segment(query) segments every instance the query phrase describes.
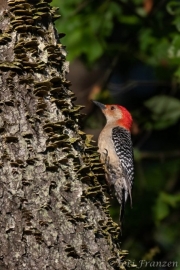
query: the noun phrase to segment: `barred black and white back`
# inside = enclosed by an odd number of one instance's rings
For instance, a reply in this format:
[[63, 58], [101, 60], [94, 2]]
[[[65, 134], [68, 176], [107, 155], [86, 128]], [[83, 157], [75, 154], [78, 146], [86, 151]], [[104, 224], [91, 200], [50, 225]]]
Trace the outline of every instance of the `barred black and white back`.
[[118, 126], [112, 129], [112, 138], [115, 150], [117, 155], [119, 159], [119, 164], [121, 171], [121, 179], [114, 184], [115, 194], [118, 200], [121, 205], [121, 212], [120, 219], [122, 219], [124, 211], [124, 205], [127, 200], [129, 194], [131, 204], [132, 206], [132, 197], [131, 192], [134, 179], [134, 165], [133, 150], [130, 131], [122, 127]]

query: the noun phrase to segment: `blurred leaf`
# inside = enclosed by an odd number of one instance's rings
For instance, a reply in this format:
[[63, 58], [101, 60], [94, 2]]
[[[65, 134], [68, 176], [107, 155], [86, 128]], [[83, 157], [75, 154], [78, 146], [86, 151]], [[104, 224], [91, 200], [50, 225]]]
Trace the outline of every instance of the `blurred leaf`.
[[137, 161], [141, 160], [141, 152], [138, 148], [134, 148], [133, 152], [134, 154], [134, 159]]
[[175, 61], [172, 63], [176, 63], [178, 64], [180, 60], [180, 37], [179, 35], [175, 35], [172, 40], [171, 45], [170, 47], [169, 45], [168, 53], [168, 57], [171, 59], [175, 58]]
[[153, 58], [156, 60], [151, 63], [153, 64], [155, 63], [156, 65], [161, 63], [161, 61], [164, 61], [168, 59], [167, 54], [169, 46], [170, 45], [169, 42], [165, 36], [164, 38], [160, 39], [157, 43], [155, 47], [153, 47], [153, 51], [152, 56], [153, 54], [152, 60]]
[[155, 217], [155, 221], [156, 220], [158, 221], [163, 219], [168, 216], [169, 212], [169, 208], [167, 204], [165, 203], [160, 199], [158, 199], [156, 204], [154, 208]]
[[165, 202], [167, 204], [173, 207], [176, 207], [178, 202], [180, 202], [180, 194], [173, 195], [165, 193], [161, 193], [160, 198], [161, 196], [161, 200]]
[[171, 15], [175, 15], [176, 13], [180, 13], [180, 3], [177, 1], [170, 1], [167, 5], [167, 10]]
[[164, 95], [158, 95], [160, 96], [155, 96], [147, 101], [145, 102], [145, 106], [152, 112], [153, 126], [156, 129], [162, 129], [167, 127], [177, 122], [180, 117], [180, 101], [177, 99], [173, 97], [169, 97]]
[[150, 46], [152, 46], [157, 43], [157, 39], [153, 36], [153, 30], [149, 28], [143, 28], [142, 30], [141, 28], [139, 35], [139, 39], [142, 52], [143, 51], [147, 51], [147, 48], [148, 50]]
[[180, 30], [180, 20], [179, 16], [177, 17], [175, 17], [175, 20], [174, 18], [173, 23], [176, 27], [179, 32]]
[[[174, 253], [175, 251], [175, 249], [174, 248], [176, 244], [176, 241], [179, 239], [178, 226], [173, 229], [175, 230], [172, 230], [172, 227], [167, 224], [161, 222], [160, 226], [156, 228], [158, 229], [157, 230], [155, 234], [155, 237], [160, 244], [161, 242], [161, 247], [163, 246], [165, 247], [169, 249], [167, 250], [171, 250], [172, 247], [173, 251]], [[177, 268], [171, 268], [174, 269], [179, 269]], [[163, 242], [163, 245], [162, 244]], [[179, 256], [178, 257], [179, 259]]]
[[136, 16], [121, 16], [119, 19], [119, 20], [121, 23], [130, 24], [138, 24], [140, 21], [138, 17]]
[[106, 1], [97, 3], [94, 9], [94, 3], [90, 0], [85, 2], [81, 0], [71, 1], [60, 1], [54, 0], [52, 4], [55, 6], [60, 5], [60, 12], [62, 16], [60, 20], [56, 22], [56, 26], [59, 32], [64, 32], [67, 34], [63, 40], [63, 44], [67, 45], [68, 55], [68, 60], [70, 61], [78, 57], [83, 56], [87, 63], [91, 64], [93, 63], [102, 56], [106, 49], [108, 44], [106, 38], [110, 36], [112, 32], [114, 26], [114, 22], [115, 18], [118, 19], [121, 17], [121, 5], [114, 2]]
[[158, 198], [154, 207], [154, 210], [155, 220], [159, 221], [163, 219], [169, 215], [170, 207], [176, 207], [177, 205], [180, 201], [180, 194], [174, 195], [176, 194], [171, 195], [164, 192], [161, 192]]
[[175, 75], [176, 76], [179, 78], [180, 78], [180, 67], [176, 70]]

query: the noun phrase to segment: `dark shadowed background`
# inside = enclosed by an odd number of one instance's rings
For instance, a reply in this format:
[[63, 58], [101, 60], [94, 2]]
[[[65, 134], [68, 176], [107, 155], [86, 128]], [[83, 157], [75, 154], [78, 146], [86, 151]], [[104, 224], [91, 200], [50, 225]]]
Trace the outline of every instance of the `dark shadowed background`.
[[[136, 176], [133, 192], [133, 210], [127, 204], [122, 237], [122, 249], [128, 249], [130, 253], [129, 258], [135, 261], [140, 266], [139, 260], [154, 261], [162, 261], [175, 262], [165, 267], [149, 265], [149, 269], [180, 269], [180, 188], [180, 84], [180, 1], [152, 0], [74, 0], [54, 0], [52, 6], [59, 6], [62, 17], [56, 23], [58, 31], [67, 34], [61, 41], [66, 47], [70, 63], [70, 71], [68, 77], [72, 84], [72, 88], [77, 97], [77, 104], [85, 105], [84, 111], [86, 115], [81, 123], [87, 133], [93, 134], [96, 141], [105, 121], [100, 111], [95, 107], [91, 101], [93, 99], [106, 103], [115, 103], [123, 105], [132, 113], [134, 120], [132, 131], [132, 137], [134, 145], [135, 165]], [[118, 221], [119, 207], [115, 201], [110, 211], [115, 221]]]

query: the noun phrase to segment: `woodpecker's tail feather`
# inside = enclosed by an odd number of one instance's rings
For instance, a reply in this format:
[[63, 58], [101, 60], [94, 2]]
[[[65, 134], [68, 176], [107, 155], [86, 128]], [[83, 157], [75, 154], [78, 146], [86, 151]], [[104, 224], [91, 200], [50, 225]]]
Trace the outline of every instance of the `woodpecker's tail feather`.
[[122, 193], [122, 198], [121, 202], [120, 211], [119, 221], [122, 226], [122, 221], [124, 216], [125, 210], [125, 191], [123, 188]]
[[123, 192], [122, 197], [122, 201], [120, 207], [119, 221], [120, 231], [120, 235], [118, 236], [122, 236], [123, 224], [123, 219], [125, 211], [125, 193], [123, 189], [122, 194]]

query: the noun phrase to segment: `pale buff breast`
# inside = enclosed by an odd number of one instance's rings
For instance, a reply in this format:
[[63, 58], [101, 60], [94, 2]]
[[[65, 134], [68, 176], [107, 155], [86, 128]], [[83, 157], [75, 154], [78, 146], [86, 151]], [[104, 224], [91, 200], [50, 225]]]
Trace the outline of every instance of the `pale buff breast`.
[[119, 159], [116, 154], [115, 152], [114, 145], [112, 139], [112, 130], [111, 126], [107, 127], [107, 125], [101, 132], [99, 136], [98, 143], [99, 150], [98, 151], [101, 155], [101, 162], [104, 163], [106, 162], [107, 155], [109, 159], [109, 163], [113, 166], [119, 166]]

